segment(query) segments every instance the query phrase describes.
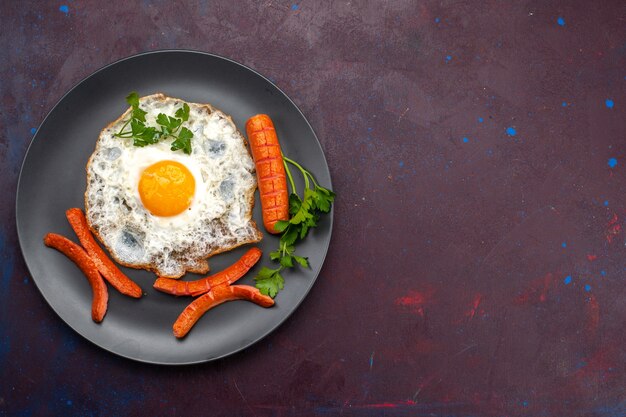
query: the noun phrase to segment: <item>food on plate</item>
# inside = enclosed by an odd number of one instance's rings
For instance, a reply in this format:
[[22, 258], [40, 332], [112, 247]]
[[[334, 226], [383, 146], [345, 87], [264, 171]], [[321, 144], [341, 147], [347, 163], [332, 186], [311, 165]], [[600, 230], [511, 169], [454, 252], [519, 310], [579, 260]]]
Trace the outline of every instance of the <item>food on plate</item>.
[[183, 338], [206, 311], [224, 302], [243, 299], [253, 302], [263, 307], [270, 307], [275, 303], [271, 297], [262, 294], [257, 288], [246, 285], [231, 285], [246, 274], [249, 269], [260, 259], [262, 252], [257, 248], [252, 248], [234, 264], [222, 271], [200, 280], [188, 282], [165, 278], [160, 278], [155, 282], [154, 287], [159, 290], [174, 295], [181, 295], [200, 296], [185, 308], [176, 321], [173, 326], [174, 335], [178, 338]]
[[154, 288], [162, 292], [178, 296], [187, 295], [195, 296], [206, 293], [216, 286], [223, 285], [229, 285], [245, 275], [258, 261], [262, 254], [260, 249], [253, 247], [246, 252], [239, 260], [227, 268], [221, 271], [202, 279], [194, 281], [184, 281], [161, 277], [156, 280], [154, 284]]
[[[85, 215], [79, 207], [66, 210], [66, 216], [83, 247], [55, 233], [46, 234], [44, 244], [62, 252], [78, 265], [86, 276], [93, 290], [92, 319], [101, 322], [107, 310], [108, 294], [104, 278], [123, 294], [138, 298], [142, 295], [141, 288], [123, 273], [99, 246], [92, 233], [99, 239], [118, 263], [126, 266], [153, 270], [159, 277], [154, 284], [155, 289], [173, 295], [199, 296], [185, 308], [173, 325], [174, 336], [183, 338], [206, 311], [224, 302], [243, 299], [267, 308], [274, 305], [274, 297], [284, 286], [283, 270], [299, 265], [308, 269], [309, 259], [295, 254], [296, 244], [307, 236], [310, 229], [315, 228], [322, 215], [330, 212], [336, 194], [319, 185], [312, 173], [295, 161], [283, 155], [272, 120], [265, 114], [254, 115], [245, 123], [254, 162], [247, 149], [247, 144], [230, 117], [208, 104], [189, 103], [160, 94], [141, 97], [132, 92], [127, 98], [130, 108], [101, 132], [87, 166], [87, 188], [85, 194]], [[279, 263], [277, 268], [262, 267], [254, 279], [256, 287], [232, 284], [244, 276], [262, 257], [261, 249], [252, 247], [236, 262], [223, 270], [196, 281], [176, 280], [187, 272], [206, 273], [209, 269], [207, 258], [245, 244], [257, 242], [263, 237], [251, 216], [258, 179], [264, 226], [268, 232], [280, 235], [279, 248], [270, 254], [270, 260]], [[298, 194], [290, 166], [298, 168], [304, 183], [303, 193]]]
[[140, 298], [142, 294], [141, 288], [121, 271], [110, 259], [98, 245], [90, 231], [83, 213], [81, 209], [77, 208], [71, 208], [66, 211], [66, 216], [72, 228], [76, 234], [82, 246], [96, 266], [101, 275], [115, 288], [123, 294], [136, 298]]
[[[305, 268], [309, 267], [308, 258], [295, 255], [295, 244], [306, 237], [310, 229], [316, 227], [321, 215], [329, 212], [335, 197], [335, 193], [319, 185], [312, 174], [295, 161], [283, 155], [280, 150], [272, 121], [267, 115], [259, 115], [251, 117], [246, 124], [246, 128], [257, 167], [257, 173], [261, 197], [264, 191], [262, 183], [263, 179], [282, 178], [287, 177], [292, 191], [287, 200], [281, 197], [280, 202], [285, 201], [288, 208], [286, 217], [277, 219], [271, 225], [276, 232], [281, 234], [278, 249], [270, 254], [270, 260], [279, 262], [279, 266], [275, 269], [263, 267], [255, 278], [257, 288], [265, 295], [275, 297], [278, 292], [284, 288], [284, 279], [281, 273], [284, 269], [293, 267], [297, 264]], [[304, 181], [304, 187], [302, 198], [298, 195], [293, 177], [289, 169], [289, 165], [296, 167], [300, 172]], [[285, 182], [284, 188], [282, 185], [272, 188], [268, 186], [266, 190], [270, 196], [279, 192], [287, 195], [287, 186]], [[272, 160], [271, 168], [264, 168], [261, 164], [266, 160]], [[266, 221], [266, 206], [263, 207], [265, 227], [269, 227]], [[274, 211], [274, 202], [270, 199], [270, 203], [267, 207]], [[255, 152], [255, 147], [262, 150], [258, 151], [258, 157]], [[267, 217], [273, 221], [275, 217], [271, 215]], [[281, 174], [277, 174], [280, 165]]]
[[183, 338], [206, 311], [224, 302], [243, 299], [253, 302], [263, 307], [269, 307], [275, 304], [271, 297], [262, 294], [257, 288], [246, 285], [231, 285], [246, 274], [249, 270], [260, 258], [262, 253], [258, 248], [251, 248], [235, 263], [222, 271], [200, 280], [188, 282], [165, 278], [160, 278], [155, 282], [154, 287], [159, 290], [174, 295], [200, 296], [185, 308], [176, 321], [173, 326], [174, 335], [178, 338]]
[[107, 311], [108, 295], [108, 291], [106, 285], [95, 264], [85, 250], [78, 245], [66, 238], [60, 235], [52, 233], [48, 233], [44, 238], [45, 245], [61, 252], [76, 264], [85, 275], [92, 289], [93, 294], [92, 307], [92, 320], [98, 323], [102, 321]]
[[72, 228], [78, 237], [82, 247], [63, 236], [53, 233], [48, 233], [44, 238], [44, 244], [60, 251], [77, 264], [88, 280], [92, 288], [93, 293], [92, 312], [92, 319], [98, 323], [102, 321], [107, 311], [108, 295], [105, 279], [123, 294], [136, 298], [140, 298], [142, 294], [141, 288], [120, 271], [97, 244], [90, 232], [83, 212], [78, 208], [71, 208], [66, 211], [66, 216]]
[[252, 218], [255, 188], [254, 165], [244, 139], [230, 117], [208, 104], [186, 103], [182, 100], [157, 94], [140, 98], [134, 93], [127, 97], [130, 108], [102, 131], [87, 165], [87, 187], [85, 195], [85, 211], [88, 225], [118, 263], [129, 267], [149, 269], [163, 277], [178, 278], [186, 272], [205, 273], [209, 270], [207, 258], [245, 244], [258, 242], [262, 236]]
[[289, 209], [287, 179], [281, 149], [273, 123], [269, 116], [261, 113], [250, 118], [246, 124], [246, 130], [255, 164], [265, 229], [270, 233], [277, 234], [281, 232], [275, 228], [276, 222], [289, 220]]
[[271, 297], [261, 294], [259, 290], [251, 286], [245, 285], [221, 285], [213, 288], [205, 294], [197, 298], [185, 308], [176, 321], [173, 326], [174, 335], [178, 338], [184, 338], [196, 322], [210, 309], [218, 305], [228, 301], [244, 299], [253, 302], [263, 307], [269, 307], [273, 305], [274, 301]]

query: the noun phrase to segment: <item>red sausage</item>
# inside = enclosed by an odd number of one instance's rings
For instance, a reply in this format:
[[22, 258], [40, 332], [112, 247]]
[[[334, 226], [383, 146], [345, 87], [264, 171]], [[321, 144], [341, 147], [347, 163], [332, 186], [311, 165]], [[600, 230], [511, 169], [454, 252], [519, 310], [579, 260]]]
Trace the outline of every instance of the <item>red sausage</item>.
[[109, 283], [121, 293], [136, 298], [140, 298], [143, 294], [141, 288], [121, 271], [105, 253], [96, 242], [88, 227], [86, 219], [81, 209], [77, 208], [71, 208], [66, 211], [66, 216], [72, 228], [75, 232], [80, 242], [95, 264], [98, 270]]
[[56, 249], [64, 254], [78, 266], [87, 278], [92, 289], [93, 294], [92, 309], [92, 317], [93, 321], [98, 323], [102, 321], [107, 311], [108, 295], [108, 291], [106, 285], [95, 264], [86, 252], [78, 245], [63, 236], [49, 232], [44, 238], [44, 242], [46, 246]]
[[214, 287], [221, 285], [229, 285], [245, 275], [258, 261], [261, 257], [262, 253], [260, 249], [253, 247], [246, 252], [241, 258], [232, 265], [225, 269], [212, 275], [202, 279], [194, 281], [182, 281], [174, 279], [159, 277], [154, 284], [154, 288], [160, 291], [178, 296], [185, 295], [195, 296], [206, 293]]
[[253, 287], [246, 285], [234, 285], [230, 286], [217, 286], [207, 293], [196, 299], [190, 304], [185, 309], [180, 315], [173, 326], [173, 333], [178, 338], [184, 338], [194, 325], [207, 311], [216, 306], [225, 302], [233, 300], [245, 299], [263, 307], [269, 307], [273, 305], [274, 301], [271, 297], [261, 294], [259, 290]]
[[264, 114], [252, 116], [246, 123], [246, 130], [255, 164], [263, 216], [264, 225], [267, 231], [274, 234], [281, 233], [275, 229], [275, 224], [281, 220], [289, 220], [289, 207], [287, 181], [281, 150], [273, 123], [269, 116]]

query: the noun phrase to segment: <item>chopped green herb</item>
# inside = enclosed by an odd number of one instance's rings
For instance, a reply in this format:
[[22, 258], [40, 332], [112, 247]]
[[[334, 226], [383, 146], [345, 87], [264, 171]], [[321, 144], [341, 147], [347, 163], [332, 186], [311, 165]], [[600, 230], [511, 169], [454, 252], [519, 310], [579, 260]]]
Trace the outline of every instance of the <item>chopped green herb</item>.
[[[156, 121], [160, 128], [150, 126], [146, 126], [146, 112], [139, 107], [139, 97], [136, 92], [132, 92], [126, 98], [127, 103], [131, 106], [131, 116], [114, 136], [122, 138], [133, 138], [133, 146], [143, 147], [149, 145], [158, 143], [161, 139], [173, 138], [171, 149], [172, 151], [181, 150], [188, 155], [192, 153], [191, 140], [194, 134], [187, 128], [181, 126], [184, 122], [188, 121], [190, 108], [187, 103], [183, 103], [183, 106], [175, 112], [175, 118], [161, 113], [157, 115]], [[130, 130], [126, 129], [130, 123]]]
[[256, 282], [256, 286], [262, 294], [267, 295], [274, 298], [278, 292], [284, 288], [284, 279], [280, 274], [280, 270], [275, 270], [265, 267], [263, 267], [255, 278]]
[[[310, 229], [316, 227], [321, 214], [329, 212], [335, 197], [334, 192], [318, 185], [312, 174], [296, 162], [284, 156], [283, 157], [286, 171], [290, 184], [292, 192], [289, 197], [289, 211], [290, 217], [289, 221], [280, 221], [275, 224], [275, 229], [281, 232], [278, 250], [270, 252], [270, 259], [279, 263], [278, 267], [274, 269], [264, 267], [255, 278], [256, 286], [262, 294], [274, 297], [284, 286], [284, 279], [281, 274], [284, 269], [293, 268], [297, 264], [305, 268], [310, 268], [308, 258], [295, 255], [296, 243], [306, 237]], [[303, 199], [297, 194], [295, 184], [288, 164], [296, 166], [304, 178], [305, 186]]]
[[186, 127], [182, 127], [178, 136], [174, 142], [172, 142], [171, 150], [176, 151], [174, 150], [182, 149], [185, 154], [191, 154], [191, 138], [193, 137], [193, 133], [188, 129]]

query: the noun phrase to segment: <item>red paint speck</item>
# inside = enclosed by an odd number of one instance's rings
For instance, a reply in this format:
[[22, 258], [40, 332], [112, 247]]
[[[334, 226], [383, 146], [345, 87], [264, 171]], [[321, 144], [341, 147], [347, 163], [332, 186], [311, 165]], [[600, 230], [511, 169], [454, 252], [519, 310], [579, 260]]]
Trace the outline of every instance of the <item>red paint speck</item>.
[[606, 238], [609, 244], [613, 242], [613, 241], [621, 232], [622, 228], [620, 224], [618, 222], [618, 217], [616, 213], [614, 213], [612, 217], [607, 224]]
[[584, 359], [586, 365], [581, 367], [574, 372], [574, 376], [580, 385], [587, 386], [590, 384], [597, 385], [595, 384], [605, 383], [612, 378], [616, 376], [611, 370], [617, 368], [621, 362], [619, 356], [620, 348], [617, 348], [613, 345], [608, 345], [600, 348], [590, 357]]
[[594, 254], [587, 254], [587, 257], [588, 261], [592, 262], [593, 261], [597, 260], [598, 256]]
[[473, 299], [471, 306], [471, 308], [467, 311], [466, 311], [465, 315], [471, 319], [474, 317], [477, 311], [483, 297], [481, 294], [476, 294]]
[[530, 282], [527, 289], [514, 298], [514, 304], [519, 305], [541, 303], [547, 301], [550, 290], [555, 287], [556, 277], [551, 273], [547, 273], [544, 277], [536, 279]]
[[404, 306], [410, 308], [414, 312], [423, 317], [424, 315], [424, 306], [432, 302], [433, 290], [423, 291], [410, 290], [406, 296], [400, 297], [395, 300], [396, 305]]
[[394, 408], [412, 406], [416, 405], [416, 402], [409, 400], [410, 401], [391, 402], [387, 402], [368, 404], [361, 406], [364, 408], [374, 408], [378, 409], [385, 408]]
[[397, 406], [397, 404], [393, 403], [378, 403], [374, 404], [369, 404], [365, 407], [370, 408], [396, 408]]

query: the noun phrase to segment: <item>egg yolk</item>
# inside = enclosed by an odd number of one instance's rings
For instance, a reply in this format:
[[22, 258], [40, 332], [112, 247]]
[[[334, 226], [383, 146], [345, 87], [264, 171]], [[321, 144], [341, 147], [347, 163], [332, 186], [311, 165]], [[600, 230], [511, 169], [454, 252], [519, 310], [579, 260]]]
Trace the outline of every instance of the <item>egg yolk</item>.
[[143, 204], [153, 215], [166, 217], [180, 214], [190, 206], [195, 192], [195, 179], [189, 170], [182, 164], [176, 161], [164, 160], [156, 163], [146, 168], [141, 175], [138, 186], [139, 195]]

